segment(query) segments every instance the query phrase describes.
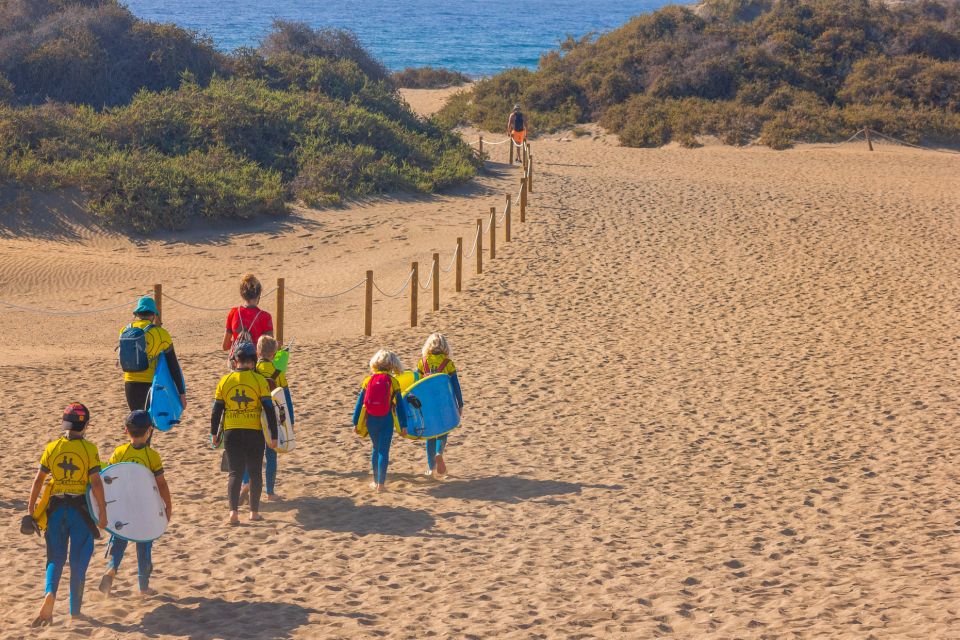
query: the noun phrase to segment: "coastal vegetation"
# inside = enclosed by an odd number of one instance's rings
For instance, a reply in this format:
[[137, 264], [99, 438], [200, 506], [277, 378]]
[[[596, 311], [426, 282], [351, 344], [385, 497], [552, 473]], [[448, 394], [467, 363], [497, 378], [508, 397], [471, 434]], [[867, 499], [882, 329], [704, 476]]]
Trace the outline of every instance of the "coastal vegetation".
[[672, 141], [695, 147], [698, 136], [715, 135], [728, 144], [741, 145], [756, 141], [778, 149], [800, 142], [843, 140], [864, 126], [914, 142], [956, 142], [960, 137], [960, 0], [925, 0], [897, 3], [862, 0], [708, 0], [695, 7], [673, 6], [636, 18], [623, 27], [602, 36], [566, 40], [559, 49], [542, 56], [537, 70], [512, 69], [478, 83], [454, 97], [437, 118], [447, 126], [467, 123], [498, 131], [514, 103], [521, 102], [535, 130], [556, 130], [595, 120], [617, 134], [625, 146], [659, 146]]
[[470, 77], [465, 74], [447, 69], [426, 66], [424, 67], [408, 67], [401, 71], [392, 74], [392, 81], [397, 87], [415, 89], [438, 89], [464, 85], [471, 81]]
[[141, 232], [182, 227], [195, 218], [246, 218], [260, 214], [281, 215], [291, 200], [314, 206], [335, 205], [348, 198], [391, 191], [432, 192], [462, 183], [476, 174], [476, 161], [468, 146], [449, 130], [416, 116], [397, 94], [388, 71], [347, 32], [279, 21], [257, 49], [242, 49], [228, 55], [217, 52], [208, 41], [178, 27], [141, 21], [114, 0], [0, 0], [0, 182], [35, 189], [80, 188], [89, 211], [103, 222]]

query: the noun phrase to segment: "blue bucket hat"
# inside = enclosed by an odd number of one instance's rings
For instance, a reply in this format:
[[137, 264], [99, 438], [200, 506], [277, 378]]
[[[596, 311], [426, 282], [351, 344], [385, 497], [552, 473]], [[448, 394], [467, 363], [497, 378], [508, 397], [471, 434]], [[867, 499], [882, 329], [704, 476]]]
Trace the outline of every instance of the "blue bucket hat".
[[133, 312], [134, 314], [145, 313], [151, 313], [157, 315], [159, 314], [156, 304], [153, 298], [149, 296], [145, 296], [138, 299], [137, 305]]

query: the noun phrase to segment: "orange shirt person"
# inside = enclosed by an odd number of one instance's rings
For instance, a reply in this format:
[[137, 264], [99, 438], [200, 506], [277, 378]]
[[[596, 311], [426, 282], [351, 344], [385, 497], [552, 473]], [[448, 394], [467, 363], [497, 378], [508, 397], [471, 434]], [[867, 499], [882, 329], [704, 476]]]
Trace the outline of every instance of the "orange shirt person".
[[[516, 104], [508, 120], [508, 134], [513, 140], [513, 148], [516, 153], [516, 162], [522, 162], [521, 150], [527, 136], [526, 122], [524, 114], [520, 111], [520, 105]], [[515, 155], [511, 151], [511, 164]]]

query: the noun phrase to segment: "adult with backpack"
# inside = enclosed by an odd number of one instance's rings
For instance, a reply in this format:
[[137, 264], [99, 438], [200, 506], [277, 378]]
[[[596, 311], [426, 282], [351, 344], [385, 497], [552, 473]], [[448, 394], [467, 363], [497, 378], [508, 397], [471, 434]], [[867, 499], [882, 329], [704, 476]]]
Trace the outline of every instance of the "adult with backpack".
[[508, 121], [508, 134], [513, 141], [511, 156], [511, 165], [513, 162], [515, 152], [517, 163], [522, 162], [522, 147], [527, 137], [526, 120], [524, 115], [521, 111], [519, 104], [515, 104], [513, 111], [510, 115]]
[[405, 412], [396, 410], [401, 400], [401, 387], [395, 376], [403, 371], [402, 363], [396, 353], [380, 349], [369, 362], [371, 374], [363, 380], [353, 416], [354, 431], [361, 437], [369, 436], [372, 443], [371, 463], [374, 479], [370, 487], [378, 492], [382, 492], [385, 484], [390, 448], [394, 430], [406, 433], [406, 426]]
[[258, 307], [262, 293], [262, 286], [259, 280], [252, 274], [247, 274], [242, 277], [240, 288], [240, 293], [243, 303], [239, 306], [232, 308], [228, 314], [226, 322], [226, 329], [222, 343], [222, 349], [229, 352], [228, 361], [231, 370], [238, 370], [234, 351], [237, 344], [246, 343], [256, 345], [262, 335], [273, 336], [273, 329], [272, 315]]
[[158, 359], [164, 357], [179, 393], [182, 406], [186, 408], [187, 404], [184, 378], [174, 348], [172, 339], [168, 331], [161, 326], [157, 307], [153, 297], [145, 296], [139, 299], [133, 313], [133, 321], [121, 329], [118, 348], [118, 356], [119, 364], [124, 373], [124, 389], [129, 411], [146, 409]]

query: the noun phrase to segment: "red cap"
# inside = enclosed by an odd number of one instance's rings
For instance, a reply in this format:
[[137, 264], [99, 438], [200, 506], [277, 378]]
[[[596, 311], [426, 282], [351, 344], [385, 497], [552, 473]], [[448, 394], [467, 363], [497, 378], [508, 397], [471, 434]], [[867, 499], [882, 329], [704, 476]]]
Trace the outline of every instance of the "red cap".
[[90, 417], [90, 413], [86, 406], [80, 403], [71, 403], [64, 411], [62, 425], [63, 429], [69, 429], [77, 431], [82, 431], [88, 425]]

